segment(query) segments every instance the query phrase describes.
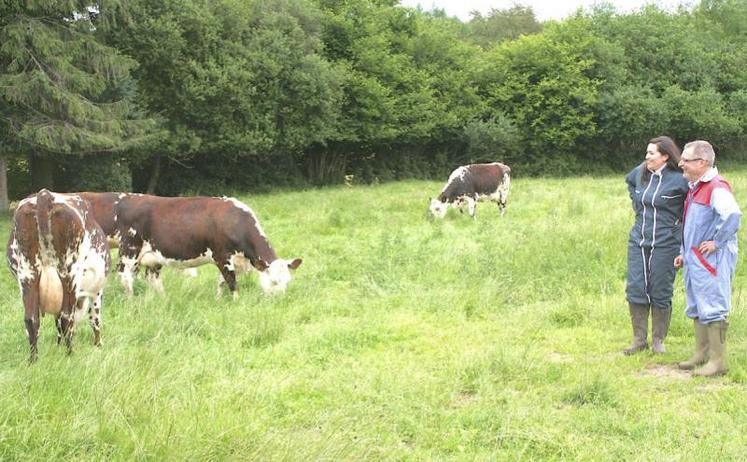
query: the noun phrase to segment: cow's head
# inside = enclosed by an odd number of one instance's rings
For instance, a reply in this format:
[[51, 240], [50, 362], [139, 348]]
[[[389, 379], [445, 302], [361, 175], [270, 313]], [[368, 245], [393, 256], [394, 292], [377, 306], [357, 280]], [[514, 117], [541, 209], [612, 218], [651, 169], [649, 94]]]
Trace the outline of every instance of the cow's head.
[[431, 198], [429, 208], [430, 212], [434, 217], [439, 218], [443, 218], [446, 214], [448, 206], [448, 202], [442, 202], [436, 198]]
[[302, 259], [298, 258], [291, 260], [277, 259], [268, 264], [263, 259], [258, 259], [255, 265], [259, 272], [260, 283], [265, 294], [272, 294], [281, 293], [285, 291], [291, 278], [291, 270], [295, 270], [302, 263]]

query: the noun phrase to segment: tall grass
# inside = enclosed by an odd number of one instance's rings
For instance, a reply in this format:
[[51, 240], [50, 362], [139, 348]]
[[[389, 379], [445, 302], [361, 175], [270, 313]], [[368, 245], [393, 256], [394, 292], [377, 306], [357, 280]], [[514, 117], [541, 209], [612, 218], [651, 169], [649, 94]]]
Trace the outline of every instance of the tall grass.
[[[745, 308], [745, 266], [739, 261], [728, 345], [729, 374], [717, 379], [694, 379], [672, 367], [693, 349], [692, 326], [684, 317], [681, 277], [676, 282], [675, 311], [665, 356], [620, 354], [631, 338], [624, 292], [626, 243], [632, 215], [623, 178], [516, 179], [504, 218], [494, 204], [479, 204], [477, 221], [453, 211], [442, 221], [426, 219], [427, 197], [438, 192], [440, 183], [415, 181], [367, 187], [335, 188], [241, 197], [254, 208], [280, 256], [305, 258], [284, 296], [264, 297], [253, 274], [239, 280], [240, 299], [215, 298], [218, 270], [205, 266], [194, 280], [168, 270], [164, 274], [166, 294], [161, 296], [138, 279], [134, 298], [129, 299], [111, 274], [103, 314], [103, 348], [93, 348], [89, 326], [78, 328], [74, 355], [56, 346], [52, 319], [42, 320], [38, 363], [30, 366], [18, 286], [6, 269], [0, 275], [0, 460], [256, 460], [260, 461], [437, 460], [700, 460], [708, 455], [719, 460], [744, 460], [747, 445]], [[747, 170], [726, 171], [741, 204], [747, 208]]]

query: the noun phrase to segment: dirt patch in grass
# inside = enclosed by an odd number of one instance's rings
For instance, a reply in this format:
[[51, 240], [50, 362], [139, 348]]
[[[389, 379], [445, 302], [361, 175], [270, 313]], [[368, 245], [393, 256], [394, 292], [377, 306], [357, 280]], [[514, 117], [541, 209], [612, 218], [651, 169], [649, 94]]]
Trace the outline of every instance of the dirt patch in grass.
[[692, 377], [691, 372], [679, 369], [676, 365], [648, 364], [639, 374], [640, 376], [676, 379], [691, 379]]
[[476, 401], [476, 397], [474, 393], [461, 392], [453, 399], [450, 404], [452, 408], [462, 408], [470, 405]]
[[548, 359], [551, 363], [558, 363], [562, 364], [571, 363], [573, 360], [572, 356], [556, 352], [549, 352]]

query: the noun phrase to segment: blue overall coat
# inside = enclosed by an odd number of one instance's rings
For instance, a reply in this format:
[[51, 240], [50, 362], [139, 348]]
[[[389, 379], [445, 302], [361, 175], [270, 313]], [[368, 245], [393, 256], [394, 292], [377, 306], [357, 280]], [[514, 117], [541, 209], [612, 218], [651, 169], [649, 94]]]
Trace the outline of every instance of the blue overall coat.
[[625, 177], [635, 215], [635, 222], [630, 232], [628, 244], [628, 262], [626, 286], [626, 295], [629, 303], [651, 306], [658, 308], [670, 308], [672, 303], [673, 287], [676, 271], [673, 263], [681, 248], [681, 220], [688, 184], [681, 171], [665, 166], [657, 172], [651, 173], [647, 181], [641, 182], [641, 170], [646, 165], [639, 165]]
[[[683, 236], [681, 252], [684, 263], [684, 281], [686, 293], [686, 315], [692, 319], [698, 319], [703, 323], [725, 320], [730, 309], [731, 283], [736, 268], [738, 248], [736, 234], [740, 226], [741, 212], [732, 194], [730, 185], [719, 176], [716, 168], [712, 168], [697, 181], [691, 184], [687, 195], [683, 219]], [[702, 254], [698, 247], [704, 241], [716, 241], [716, 251], [707, 256]]]

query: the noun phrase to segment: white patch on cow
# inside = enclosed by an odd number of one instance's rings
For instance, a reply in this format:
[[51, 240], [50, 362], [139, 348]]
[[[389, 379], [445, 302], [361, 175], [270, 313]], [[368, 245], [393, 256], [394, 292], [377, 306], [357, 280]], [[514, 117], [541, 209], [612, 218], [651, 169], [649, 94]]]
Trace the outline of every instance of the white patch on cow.
[[36, 205], [36, 196], [31, 196], [20, 201], [17, 206], [16, 210], [20, 209], [21, 207], [27, 204]]
[[232, 203], [234, 206], [243, 211], [250, 214], [254, 221], [257, 229], [260, 235], [266, 239], [267, 238], [265, 234], [255, 213], [250, 207], [234, 198], [230, 198], [225, 196], [220, 199]]
[[212, 250], [209, 248], [196, 258], [182, 260], [164, 257], [160, 250], [155, 249], [149, 241], [144, 241], [139, 255], [137, 260], [140, 266], [148, 267], [167, 266], [177, 268], [191, 268], [214, 262]]
[[106, 254], [108, 250], [104, 248], [100, 249], [96, 248], [93, 243], [91, 233], [85, 232], [82, 239], [78, 245], [75, 253], [77, 257], [71, 267], [71, 275], [73, 279], [76, 298], [86, 297], [89, 298], [95, 298], [99, 292], [104, 287], [106, 280]]
[[275, 294], [284, 292], [291, 279], [291, 275], [288, 261], [281, 259], [277, 259], [270, 263], [268, 268], [264, 271], [259, 271], [259, 275], [260, 283], [264, 292], [267, 294]]
[[21, 251], [15, 236], [10, 247], [11, 249], [10, 261], [11, 267], [16, 274], [16, 277], [20, 285], [28, 281], [33, 281], [36, 277], [36, 272], [39, 264], [38, 260], [33, 264]]
[[87, 297], [83, 297], [75, 306], [75, 309], [73, 315], [73, 319], [76, 324], [82, 320], [85, 316], [88, 313], [91, 301], [91, 298]]
[[441, 202], [436, 198], [432, 198], [430, 203], [429, 210], [432, 215], [437, 218], [443, 218], [446, 214], [449, 204], [446, 202]]
[[120, 261], [121, 267], [119, 274], [120, 281], [128, 295], [133, 295], [134, 274], [135, 268], [138, 262], [138, 258], [133, 258], [122, 255], [120, 255]]
[[129, 236], [133, 237], [136, 236], [137, 232], [134, 228], [130, 227], [127, 232]]
[[460, 166], [451, 173], [444, 188], [443, 188], [442, 192], [444, 192], [451, 183], [457, 179], [463, 182], [468, 170], [465, 166]]

